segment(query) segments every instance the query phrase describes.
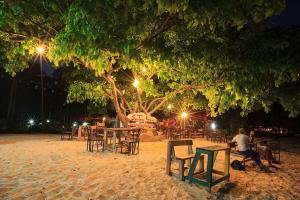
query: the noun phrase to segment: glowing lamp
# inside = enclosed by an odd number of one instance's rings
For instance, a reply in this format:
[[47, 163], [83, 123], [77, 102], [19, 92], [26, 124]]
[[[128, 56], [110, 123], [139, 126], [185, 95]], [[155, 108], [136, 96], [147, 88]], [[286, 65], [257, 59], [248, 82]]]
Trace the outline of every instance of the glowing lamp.
[[43, 54], [45, 50], [44, 47], [40, 46], [39, 45], [36, 49], [36, 52], [39, 54]]
[[215, 130], [217, 126], [215, 122], [212, 122], [211, 125], [211, 129]]
[[83, 122], [83, 126], [87, 126], [89, 124], [87, 122]]
[[50, 123], [50, 120], [48, 119], [47, 118], [46, 123]]
[[32, 119], [31, 119], [27, 122], [31, 125], [34, 125], [35, 121]]
[[166, 107], [170, 110], [171, 110], [173, 106], [171, 105], [173, 104], [170, 104]]
[[133, 83], [133, 85], [136, 89], [138, 87], [139, 83], [139, 82], [136, 78]]
[[181, 116], [182, 118], [186, 118], [188, 114], [186, 113], [188, 112], [182, 112]]

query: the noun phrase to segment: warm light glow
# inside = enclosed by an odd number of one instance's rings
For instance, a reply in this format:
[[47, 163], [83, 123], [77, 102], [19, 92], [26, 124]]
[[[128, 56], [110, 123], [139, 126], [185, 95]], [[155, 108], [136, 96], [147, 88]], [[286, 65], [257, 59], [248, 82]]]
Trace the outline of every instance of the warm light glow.
[[146, 72], [147, 70], [144, 66], [142, 69], [143, 72]]
[[48, 119], [47, 118], [46, 123], [50, 123], [50, 120]]
[[217, 127], [215, 122], [212, 122], [211, 124], [211, 128], [213, 129], [217, 129], [215, 128]]
[[107, 119], [105, 117], [102, 118], [103, 122]]
[[186, 118], [188, 115], [188, 113], [186, 112], [182, 112], [181, 116], [182, 118]]
[[139, 83], [139, 82], [136, 78], [133, 83], [133, 85], [136, 89], [138, 87]]
[[36, 52], [39, 54], [43, 54], [45, 50], [44, 47], [40, 46], [39, 45], [36, 49]]
[[170, 104], [166, 107], [170, 110], [174, 107], [172, 106], [174, 105]]

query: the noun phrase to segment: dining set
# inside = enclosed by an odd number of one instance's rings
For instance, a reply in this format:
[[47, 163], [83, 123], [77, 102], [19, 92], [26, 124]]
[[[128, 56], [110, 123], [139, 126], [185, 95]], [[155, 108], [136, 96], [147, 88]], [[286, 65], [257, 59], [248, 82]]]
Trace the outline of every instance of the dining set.
[[86, 148], [88, 152], [93, 152], [95, 147], [98, 152], [99, 150], [106, 151], [110, 151], [115, 153], [119, 152], [122, 153], [126, 153], [129, 155], [134, 155], [139, 153], [140, 136], [141, 132], [141, 128], [137, 127], [119, 128], [106, 128], [104, 127], [92, 129], [90, 126], [85, 126], [83, 129], [83, 133], [86, 137]]
[[205, 130], [191, 127], [186, 128], [174, 127], [165, 127], [167, 128], [162, 128], [162, 132], [165, 136], [168, 139], [173, 140], [177, 140], [189, 138], [203, 138], [204, 136], [204, 131]]

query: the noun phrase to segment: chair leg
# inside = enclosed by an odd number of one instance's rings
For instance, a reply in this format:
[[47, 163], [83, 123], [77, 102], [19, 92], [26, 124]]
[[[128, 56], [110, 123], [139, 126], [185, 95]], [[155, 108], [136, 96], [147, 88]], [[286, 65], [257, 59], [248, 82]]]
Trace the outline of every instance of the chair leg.
[[178, 161], [179, 165], [179, 180], [183, 181], [184, 179], [184, 167], [185, 161], [184, 160], [180, 160]]
[[128, 154], [129, 156], [132, 148], [131, 145], [133, 144], [129, 143], [128, 144]]

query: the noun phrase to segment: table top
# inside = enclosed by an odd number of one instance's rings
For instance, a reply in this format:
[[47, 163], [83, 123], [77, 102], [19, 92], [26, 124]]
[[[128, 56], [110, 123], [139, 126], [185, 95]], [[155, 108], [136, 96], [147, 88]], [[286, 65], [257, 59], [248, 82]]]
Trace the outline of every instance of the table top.
[[197, 147], [196, 149], [200, 149], [212, 151], [219, 151], [231, 149], [228, 147], [226, 147], [218, 145], [214, 145], [214, 146], [201, 147]]

